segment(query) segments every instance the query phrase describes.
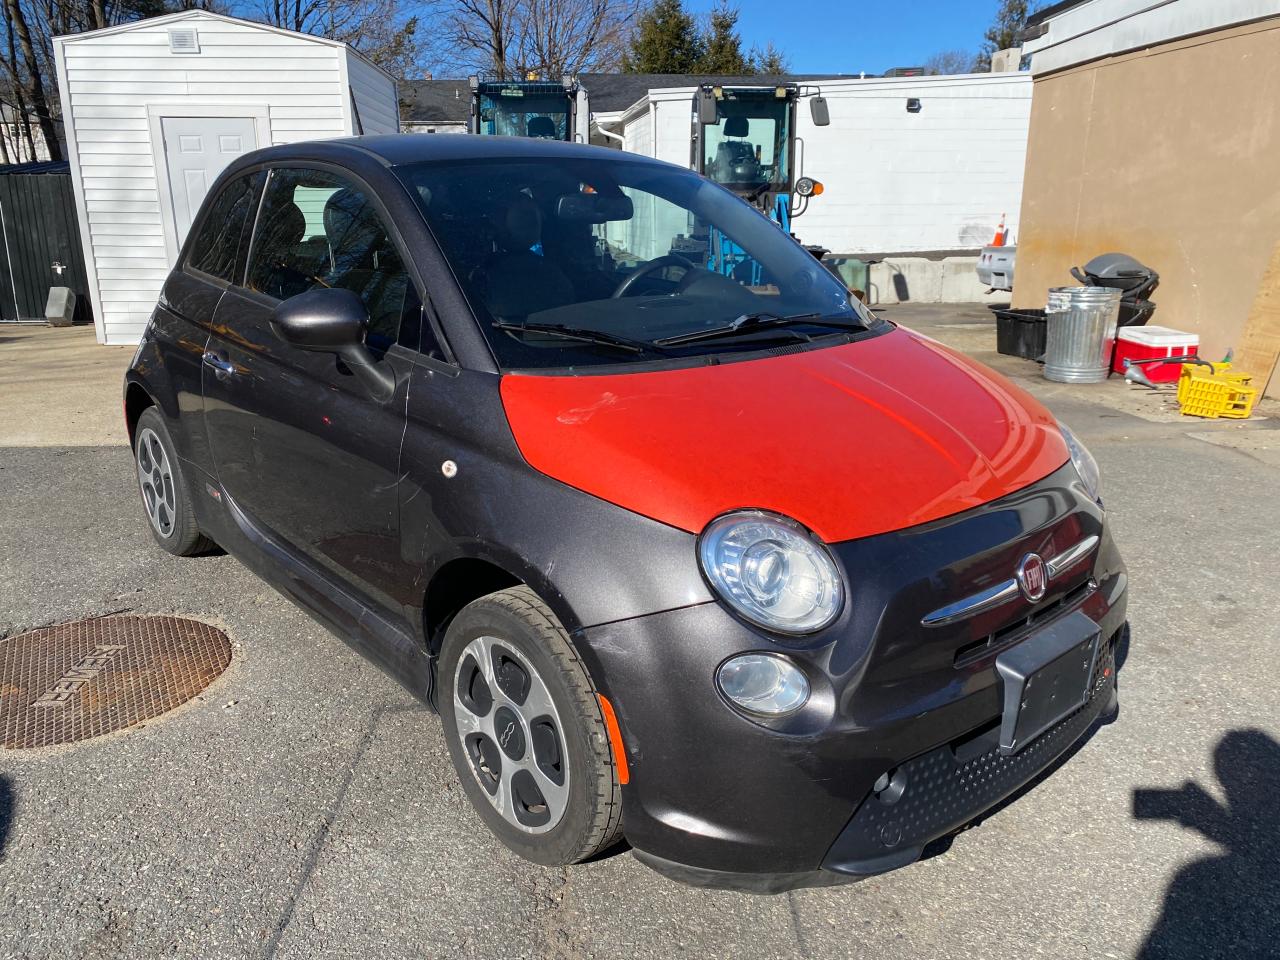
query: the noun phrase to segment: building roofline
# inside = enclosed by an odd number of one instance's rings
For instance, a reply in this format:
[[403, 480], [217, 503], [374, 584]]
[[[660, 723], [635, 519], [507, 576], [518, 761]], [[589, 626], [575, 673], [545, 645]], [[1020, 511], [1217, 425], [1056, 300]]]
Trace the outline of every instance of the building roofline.
[[1026, 18], [1025, 27], [1034, 27], [1075, 7], [1091, 2], [1091, 0], [1059, 0], [1059, 1], [1036, 11]]
[[65, 44], [91, 38], [96, 38], [128, 32], [146, 27], [162, 26], [187, 20], [211, 20], [249, 27], [291, 38], [304, 40], [339, 49], [345, 49], [371, 67], [377, 70], [395, 83], [396, 78], [346, 42], [291, 30], [260, 22], [204, 10], [187, 10], [174, 13], [157, 16], [78, 33], [53, 37], [53, 43]]

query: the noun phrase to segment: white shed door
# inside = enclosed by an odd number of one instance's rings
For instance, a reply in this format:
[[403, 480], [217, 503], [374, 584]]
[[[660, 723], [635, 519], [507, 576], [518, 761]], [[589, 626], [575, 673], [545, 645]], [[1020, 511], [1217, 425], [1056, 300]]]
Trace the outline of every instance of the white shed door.
[[220, 172], [237, 156], [256, 148], [255, 122], [253, 118], [239, 117], [162, 117], [161, 122], [173, 210], [173, 218], [177, 243], [181, 246], [204, 197]]

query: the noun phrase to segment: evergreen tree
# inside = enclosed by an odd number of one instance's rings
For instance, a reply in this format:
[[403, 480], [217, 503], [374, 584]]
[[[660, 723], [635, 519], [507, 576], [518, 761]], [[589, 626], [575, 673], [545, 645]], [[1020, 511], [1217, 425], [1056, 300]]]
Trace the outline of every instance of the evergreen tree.
[[785, 55], [770, 41], [764, 49], [754, 48], [751, 57], [752, 68], [751, 72], [767, 76], [781, 76], [790, 72], [790, 67]]
[[702, 45], [703, 52], [698, 65], [700, 72], [709, 74], [732, 75], [742, 75], [754, 72], [752, 61], [742, 52], [741, 40], [736, 28], [740, 14], [737, 9], [729, 6], [727, 0], [720, 0], [710, 14]]
[[624, 63], [625, 71], [635, 73], [662, 73], [683, 74], [697, 72], [703, 59], [705, 46], [695, 18], [686, 11], [681, 0], [655, 0], [639, 18]]
[[991, 68], [992, 53], [1014, 46], [1017, 42], [1017, 36], [1028, 16], [1030, 3], [1026, 0], [1001, 0], [995, 20], [990, 28], [985, 32], [983, 44], [974, 67], [975, 72], [988, 72]]

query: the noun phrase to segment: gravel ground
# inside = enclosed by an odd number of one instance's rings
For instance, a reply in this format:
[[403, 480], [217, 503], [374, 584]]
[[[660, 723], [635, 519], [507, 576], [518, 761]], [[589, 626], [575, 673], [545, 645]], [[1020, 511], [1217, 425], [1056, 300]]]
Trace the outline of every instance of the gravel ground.
[[[1280, 856], [1275, 800], [1280, 793], [1280, 611], [1274, 563], [1280, 520], [1276, 419], [1233, 425], [1170, 419], [1124, 385], [1063, 389], [1038, 380], [1034, 365], [991, 355], [993, 331], [983, 309], [899, 307], [885, 313], [997, 364], [1040, 394], [1090, 444], [1103, 469], [1107, 506], [1131, 572], [1132, 649], [1121, 676], [1121, 714], [1049, 778], [930, 860], [857, 885], [762, 897], [684, 888], [653, 874], [625, 853], [566, 870], [525, 864], [492, 839], [469, 807], [448, 758], [437, 720], [395, 684], [226, 556], [178, 561], [152, 546], [136, 501], [128, 450], [111, 442], [90, 395], [78, 389], [75, 409], [89, 411], [90, 432], [70, 430], [54, 396], [29, 407], [20, 387], [40, 373], [18, 370], [1, 337], [0, 421], [23, 418], [0, 458], [0, 634], [108, 611], [181, 613], [221, 625], [235, 641], [232, 665], [203, 695], [168, 715], [116, 735], [50, 751], [0, 751], [0, 957], [378, 957], [970, 957], [1280, 957], [1280, 892], [1273, 873]], [[126, 355], [100, 376], [102, 401], [118, 409], [118, 371]]]

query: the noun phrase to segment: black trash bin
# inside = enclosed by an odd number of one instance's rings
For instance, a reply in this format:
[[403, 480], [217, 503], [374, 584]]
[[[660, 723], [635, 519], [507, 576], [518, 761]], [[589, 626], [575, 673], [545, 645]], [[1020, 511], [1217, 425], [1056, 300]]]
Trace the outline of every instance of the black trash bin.
[[1159, 274], [1130, 256], [1118, 253], [1108, 253], [1093, 258], [1082, 267], [1071, 267], [1071, 273], [1080, 284], [1118, 289], [1122, 291], [1118, 321], [1118, 326], [1145, 325], [1153, 314], [1156, 305], [1148, 299], [1159, 283]]
[[1042, 359], [1046, 348], [1046, 322], [1044, 309], [1017, 309], [992, 307], [997, 327], [997, 351], [1001, 354], [1035, 360]]

